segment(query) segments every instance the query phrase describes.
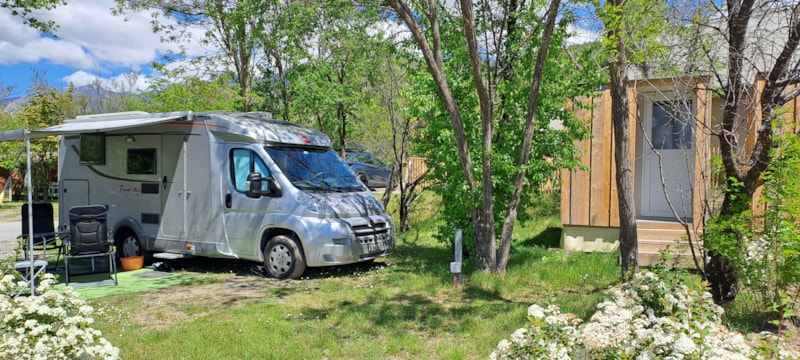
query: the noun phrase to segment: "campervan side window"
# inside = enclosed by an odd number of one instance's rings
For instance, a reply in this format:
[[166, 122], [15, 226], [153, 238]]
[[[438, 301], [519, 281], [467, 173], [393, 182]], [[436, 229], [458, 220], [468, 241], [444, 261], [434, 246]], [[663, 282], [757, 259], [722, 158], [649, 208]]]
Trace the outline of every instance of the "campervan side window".
[[99, 134], [80, 134], [79, 156], [81, 164], [90, 165], [105, 165], [105, 135], [101, 133]]
[[127, 174], [156, 174], [156, 149], [152, 148], [146, 149], [127, 149]]
[[[256, 155], [253, 151], [245, 149], [233, 149], [231, 152], [231, 173], [232, 181], [237, 191], [242, 192], [246, 192], [246, 186], [247, 176], [252, 172], [259, 172], [265, 178], [269, 178], [271, 175], [269, 170], [261, 158]], [[263, 186], [264, 186], [263, 190], [267, 189], [268, 184], [264, 181]]]

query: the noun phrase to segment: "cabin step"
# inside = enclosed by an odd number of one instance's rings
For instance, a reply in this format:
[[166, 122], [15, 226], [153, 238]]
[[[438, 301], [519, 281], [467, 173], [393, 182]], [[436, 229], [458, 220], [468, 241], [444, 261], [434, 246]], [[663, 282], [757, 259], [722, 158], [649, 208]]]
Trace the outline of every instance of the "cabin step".
[[[637, 259], [640, 266], [649, 266], [661, 263], [662, 259], [661, 260], [662, 255], [656, 251], [656, 252], [647, 250], [643, 251], [640, 248]], [[670, 262], [672, 265], [676, 261], [682, 266], [688, 268], [694, 267], [694, 263], [692, 253], [688, 249], [684, 251], [676, 253], [672, 253]], [[695, 256], [699, 256], [699, 252], [695, 252]]]
[[165, 253], [154, 253], [152, 257], [165, 260], [172, 260], [184, 258], [187, 257], [183, 254], [173, 253], [169, 253], [163, 252]]

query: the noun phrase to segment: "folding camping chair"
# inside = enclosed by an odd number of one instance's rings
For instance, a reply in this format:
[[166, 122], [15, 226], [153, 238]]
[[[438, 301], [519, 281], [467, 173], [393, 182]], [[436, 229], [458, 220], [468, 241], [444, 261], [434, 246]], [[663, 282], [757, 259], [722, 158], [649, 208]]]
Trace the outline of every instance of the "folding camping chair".
[[[87, 258], [91, 260], [91, 271], [95, 272], [95, 257], [107, 257], [109, 277], [113, 277], [113, 285], [118, 284], [114, 250], [107, 229], [106, 218], [108, 209], [107, 205], [86, 205], [84, 206], [75, 206], [69, 209], [70, 234], [66, 242], [66, 249], [64, 258], [65, 264], [65, 284], [69, 286], [70, 276], [70, 259], [82, 259]], [[80, 285], [111, 284], [110, 279], [88, 283], [83, 283]]]
[[37, 249], [41, 249], [43, 254], [42, 260], [46, 260], [47, 251], [53, 249], [58, 249], [55, 265], [57, 270], [63, 250], [63, 244], [61, 241], [59, 232], [55, 231], [53, 206], [49, 203], [34, 203], [32, 207], [33, 214], [33, 229], [32, 233], [33, 241], [33, 249], [28, 249], [29, 242], [27, 240], [29, 232], [28, 230], [29, 224], [29, 207], [27, 203], [22, 205], [21, 212], [21, 217], [22, 231], [19, 237], [26, 240], [23, 245], [23, 249], [25, 253], [25, 258], [28, 259], [28, 250], [32, 251]]

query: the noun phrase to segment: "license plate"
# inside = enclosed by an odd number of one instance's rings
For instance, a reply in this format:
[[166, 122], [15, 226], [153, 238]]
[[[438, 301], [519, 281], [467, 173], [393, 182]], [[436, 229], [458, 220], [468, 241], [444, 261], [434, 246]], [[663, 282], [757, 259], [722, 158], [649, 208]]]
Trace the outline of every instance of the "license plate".
[[367, 248], [367, 252], [371, 253], [374, 252], [382, 251], [386, 249], [385, 235], [379, 235], [375, 237], [375, 242], [373, 242], [365, 244]]
[[383, 250], [382, 247], [383, 247], [383, 243], [369, 243], [371, 244], [367, 244], [367, 252], [377, 252]]

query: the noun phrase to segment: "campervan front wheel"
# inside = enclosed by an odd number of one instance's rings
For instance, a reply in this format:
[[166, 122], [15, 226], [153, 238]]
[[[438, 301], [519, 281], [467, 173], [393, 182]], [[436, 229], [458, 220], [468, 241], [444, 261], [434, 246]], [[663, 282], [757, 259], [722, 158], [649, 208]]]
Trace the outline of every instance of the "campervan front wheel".
[[300, 277], [306, 268], [306, 262], [296, 239], [282, 235], [278, 235], [269, 240], [263, 250], [264, 262], [264, 266], [267, 272], [273, 277], [277, 279], [296, 279]]

